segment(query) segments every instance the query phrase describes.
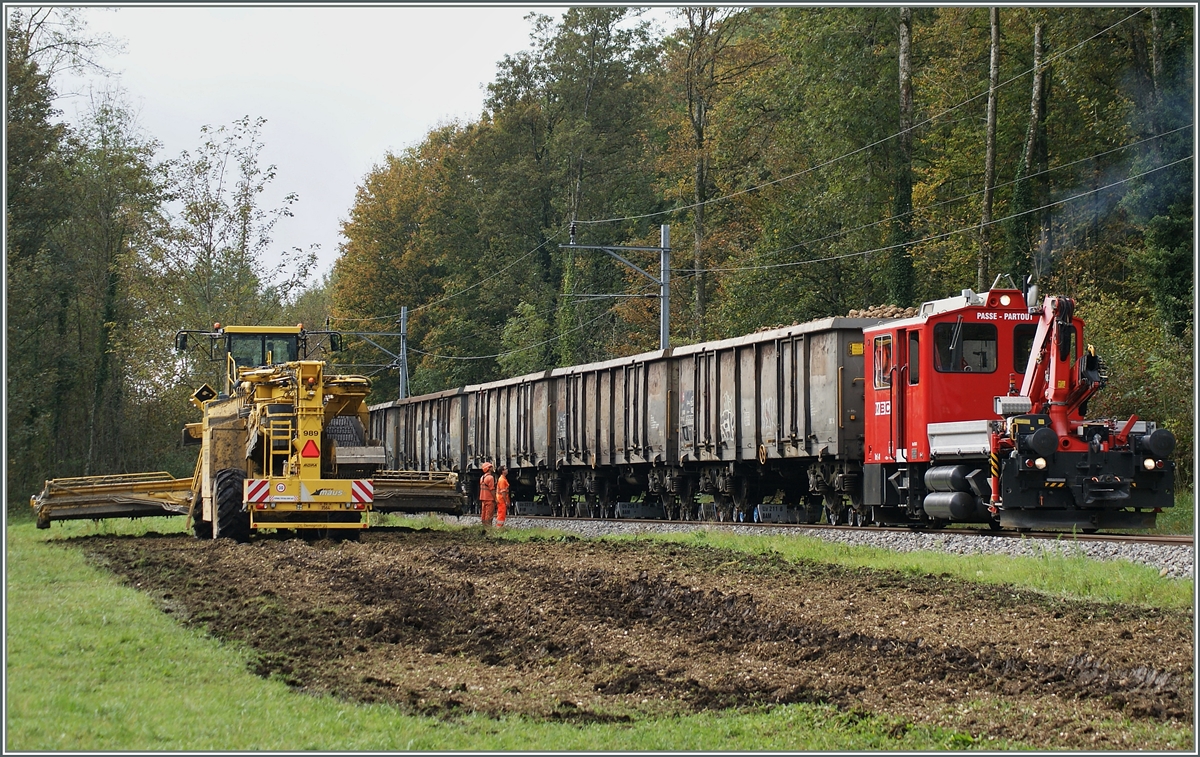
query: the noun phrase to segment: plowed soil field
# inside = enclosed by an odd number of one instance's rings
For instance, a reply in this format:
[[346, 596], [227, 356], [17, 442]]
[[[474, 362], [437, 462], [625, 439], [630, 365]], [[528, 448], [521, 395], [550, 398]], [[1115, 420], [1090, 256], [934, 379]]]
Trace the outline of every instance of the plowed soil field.
[[1154, 743], [1130, 743], [1130, 721], [1192, 723], [1194, 676], [1191, 613], [1065, 601], [1028, 592], [932, 577], [837, 567], [645, 541], [613, 543], [573, 539], [513, 542], [477, 530], [368, 531], [357, 544], [264, 538], [251, 544], [202, 541], [183, 536], [87, 537], [73, 542], [95, 560], [159, 601], [164, 612], [252, 650], [256, 674], [278, 677], [298, 689], [364, 702], [388, 702], [406, 711], [449, 717], [468, 711], [588, 722], [629, 720], [651, 715], [801, 702], [825, 702], [849, 711], [877, 713], [1047, 748], [1156, 748]]

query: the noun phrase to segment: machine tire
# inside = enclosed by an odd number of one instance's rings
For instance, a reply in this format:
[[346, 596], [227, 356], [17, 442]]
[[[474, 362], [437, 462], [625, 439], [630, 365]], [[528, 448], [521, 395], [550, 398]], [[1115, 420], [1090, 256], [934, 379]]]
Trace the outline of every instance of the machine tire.
[[[336, 541], [344, 541], [357, 542], [361, 540], [362, 528], [343, 528], [339, 529], [330, 527], [330, 538]], [[331, 522], [357, 523], [361, 521], [362, 515], [358, 512], [351, 513], [331, 513], [330, 518]]]
[[239, 543], [249, 542], [250, 532], [250, 517], [244, 506], [243, 481], [245, 477], [244, 471], [237, 469], [223, 469], [218, 471], [214, 479], [214, 497], [216, 501], [217, 521], [217, 538], [230, 538]]
[[194, 536], [199, 539], [213, 539], [212, 523], [201, 519], [193, 519], [192, 524], [192, 528]]
[[358, 521], [361, 517], [359, 513], [330, 512], [325, 517], [329, 524], [327, 528], [303, 529], [299, 531], [301, 538], [310, 543], [321, 541], [340, 542], [347, 541], [356, 542], [360, 540], [362, 528], [337, 528], [336, 523], [346, 523]]

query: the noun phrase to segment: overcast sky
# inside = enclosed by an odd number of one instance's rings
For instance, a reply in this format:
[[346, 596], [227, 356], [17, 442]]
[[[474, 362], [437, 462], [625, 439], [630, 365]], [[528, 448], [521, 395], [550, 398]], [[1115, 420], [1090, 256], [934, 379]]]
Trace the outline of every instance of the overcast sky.
[[[123, 89], [146, 134], [162, 143], [161, 158], [172, 157], [198, 146], [201, 125], [223, 126], [245, 115], [265, 118], [263, 162], [277, 166], [277, 177], [264, 204], [273, 208], [288, 191], [300, 195], [292, 218], [281, 219], [274, 233], [276, 250], [320, 244], [320, 271], [328, 271], [337, 255], [341, 222], [346, 219], [360, 181], [389, 151], [398, 152], [419, 142], [432, 127], [457, 119], [473, 120], [480, 114], [487, 87], [504, 55], [528, 49], [531, 26], [524, 18], [533, 10], [560, 18], [565, 7], [526, 5], [470, 7], [209, 7], [129, 6], [116, 9], [86, 8], [89, 33], [107, 33], [123, 43], [124, 52], [100, 60], [117, 75], [107, 81]], [[87, 94], [77, 94], [56, 103], [69, 121], [86, 108]], [[59, 91], [83, 92], [106, 84], [65, 78], [56, 82]], [[668, 8], [656, 8], [648, 16], [660, 26], [672, 22]]]

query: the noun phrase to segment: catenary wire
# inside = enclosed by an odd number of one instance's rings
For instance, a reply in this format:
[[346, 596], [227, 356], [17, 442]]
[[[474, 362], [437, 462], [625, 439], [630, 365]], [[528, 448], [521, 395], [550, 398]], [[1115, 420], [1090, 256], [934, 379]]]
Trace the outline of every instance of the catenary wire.
[[[561, 235], [564, 229], [560, 228], [537, 246], [511, 262], [505, 267], [490, 274], [495, 276], [508, 270], [528, 258]], [[409, 314], [415, 313], [466, 293], [482, 285], [487, 279], [485, 278], [461, 290], [424, 304], [408, 309]], [[402, 314], [398, 313], [392, 315], [354, 318], [346, 317], [332, 317], [331, 320], [353, 322], [365, 322], [395, 320]]]
[[[698, 203], [675, 207], [667, 210], [631, 216], [591, 220], [577, 220], [577, 224], [592, 225], [644, 219], [671, 214], [724, 201], [796, 178], [829, 166], [922, 127], [979, 99], [989, 93], [990, 88], [919, 122], [906, 129], [888, 136], [839, 156], [781, 178]], [[1141, 13], [1143, 9], [1139, 9], [1122, 19], [1065, 50], [1051, 56], [1041, 63], [1043, 68], [1123, 24]], [[481, 285], [486, 279], [481, 280], [459, 291], [410, 309], [409, 313], [415, 313], [459, 296], [473, 290]], [[776, 254], [804, 245], [822, 241], [901, 217], [897, 216], [853, 229], [832, 236], [813, 240], [766, 253], [761, 253], [758, 257]], [[566, 227], [560, 227], [557, 231], [536, 247], [513, 261], [507, 266], [495, 273], [501, 273], [521, 262], [561, 235]], [[401, 315], [397, 313], [392, 315], [356, 318], [335, 317], [330, 320], [348, 322], [365, 322], [394, 320]], [[1004, 87], [1038, 70], [1034, 67], [1015, 75], [997, 85], [997, 89]], [[706, 271], [750, 270], [758, 267], [747, 268], [679, 269], [692, 275]], [[885, 250], [926, 240], [879, 248]], [[844, 257], [866, 254], [872, 251], [849, 253]], [[928, 206], [922, 210], [941, 205], [956, 200], [947, 200], [932, 206]], [[797, 263], [780, 264], [780, 266], [791, 266]], [[949, 235], [961, 232], [955, 231], [945, 233]], [[1043, 207], [1050, 207], [1058, 203], [1052, 203]], [[779, 267], [777, 266], [762, 266], [761, 268]], [[1014, 182], [1009, 182], [999, 186], [1005, 186]], [[979, 228], [978, 224], [968, 228]], [[936, 236], [928, 239], [936, 239], [942, 237]], [[1024, 213], [1009, 217], [1016, 217]], [[1023, 179], [1034, 178], [1030, 176]]]
[[[950, 198], [852, 228], [841, 230], [824, 236], [806, 240], [784, 247], [755, 254], [750, 259], [759, 260], [809, 245], [840, 238], [859, 231], [967, 199], [982, 194], [985, 190], [978, 191]], [[1124, 150], [1142, 145], [1146, 143], [1192, 127], [1190, 123], [1176, 129], [1070, 162], [994, 186], [993, 190], [1002, 188], [1039, 177]], [[685, 268], [672, 269], [672, 273], [683, 276], [695, 274], [697, 269], [689, 267]], [[701, 273], [710, 269], [700, 269]]]
[[[976, 223], [969, 226], [905, 242], [828, 257], [793, 262], [762, 265], [699, 269], [704, 272], [728, 272], [766, 270], [791, 267], [821, 262], [826, 262], [893, 250], [897, 248], [913, 246], [980, 229], [986, 224]], [[1190, 155], [1185, 157], [1112, 183], [1034, 208], [990, 221], [987, 225], [995, 225], [1025, 215], [1034, 213], [1092, 195], [1132, 181], [1192, 159]]]
[[604, 318], [613, 312], [615, 306], [607, 309], [595, 318], [568, 331], [537, 343], [491, 355], [473, 356], [455, 356], [441, 355], [420, 350], [413, 347], [407, 348], [413, 352], [437, 359], [458, 360], [475, 360], [492, 359], [523, 352], [558, 341], [568, 335], [582, 330]]
[[[900, 136], [909, 133], [985, 96], [989, 93], [990, 89], [971, 97], [915, 124], [906, 129], [880, 139], [839, 156], [786, 176], [716, 198], [660, 211], [631, 216], [592, 220], [578, 220], [578, 224], [593, 225], [645, 219], [679, 212], [721, 202], [793, 179], [829, 166], [887, 142]], [[1105, 34], [1141, 13], [1143, 9], [1139, 9], [1135, 12], [1066, 50], [1051, 56], [1041, 64], [1043, 68], [1087, 43]], [[1004, 81], [997, 85], [997, 90], [1037, 70], [1036, 68], [1031, 68]]]

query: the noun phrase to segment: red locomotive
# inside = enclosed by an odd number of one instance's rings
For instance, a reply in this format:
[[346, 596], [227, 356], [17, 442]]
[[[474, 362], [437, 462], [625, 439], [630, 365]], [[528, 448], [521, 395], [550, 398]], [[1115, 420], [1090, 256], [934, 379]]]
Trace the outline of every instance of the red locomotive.
[[1134, 416], [1123, 422], [1087, 419], [1087, 402], [1106, 382], [1107, 372], [1092, 347], [1085, 347], [1083, 321], [1075, 316], [1072, 299], [1051, 296], [1031, 306], [1011, 281], [1002, 289], [998, 280], [990, 291], [923, 303], [917, 317], [865, 328], [865, 380], [864, 500], [878, 522], [945, 521], [981, 522], [1006, 527], [1148, 528], [1154, 525], [1156, 511], [1173, 505], [1174, 435]]

